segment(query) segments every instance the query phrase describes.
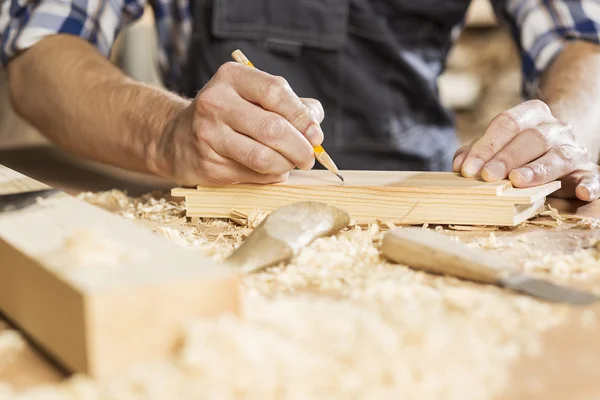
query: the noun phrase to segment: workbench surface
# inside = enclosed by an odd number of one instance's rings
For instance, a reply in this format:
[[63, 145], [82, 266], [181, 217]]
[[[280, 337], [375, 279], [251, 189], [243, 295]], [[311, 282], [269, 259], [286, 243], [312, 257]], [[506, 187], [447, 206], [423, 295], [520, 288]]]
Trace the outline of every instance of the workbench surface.
[[[582, 319], [600, 315], [600, 306], [596, 305], [582, 309], [570, 310], [562, 322], [542, 334], [543, 350], [538, 354], [520, 356], [509, 368], [509, 382], [499, 399], [600, 399], [600, 384], [596, 384], [600, 363], [600, 326], [597, 322], [582, 323]], [[174, 185], [167, 182], [150, 179], [146, 182], [128, 179], [95, 169], [75, 164], [73, 160], [65, 161], [63, 153], [50, 149], [32, 149], [0, 152], [0, 163], [72, 194], [88, 191], [99, 191], [115, 188], [128, 191], [132, 196], [156, 189], [167, 190]], [[592, 245], [600, 236], [600, 228], [578, 228], [575, 223], [566, 222], [556, 227], [531, 225], [511, 230], [497, 231], [493, 233], [500, 241], [526, 237], [527, 245], [543, 253], [567, 254]], [[6, 357], [0, 357], [0, 382], [5, 381], [17, 388], [24, 388], [45, 383], [61, 382], [65, 376], [57, 368], [30, 346]], [[562, 213], [600, 218], [600, 202], [588, 204], [557, 199], [552, 199], [548, 202]], [[521, 246], [500, 247], [489, 251], [499, 251], [510, 260], [517, 260], [525, 254]], [[589, 279], [581, 279], [571, 282], [575, 287], [600, 289], [600, 275], [590, 275]], [[490, 238], [490, 230], [452, 232], [469, 240], [476, 238]], [[0, 334], [8, 329], [0, 317]]]

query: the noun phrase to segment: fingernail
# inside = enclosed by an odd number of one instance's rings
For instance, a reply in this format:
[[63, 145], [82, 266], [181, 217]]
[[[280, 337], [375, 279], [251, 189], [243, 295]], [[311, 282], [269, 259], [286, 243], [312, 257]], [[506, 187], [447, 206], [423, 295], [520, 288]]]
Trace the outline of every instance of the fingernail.
[[306, 133], [306, 136], [309, 141], [312, 145], [318, 145], [322, 142], [323, 138], [323, 134], [319, 126], [315, 124], [312, 124], [308, 129]]
[[591, 199], [593, 195], [592, 190], [588, 187], [584, 185], [579, 185], [576, 189], [576, 194], [580, 199], [585, 201]]
[[499, 180], [504, 178], [506, 173], [506, 167], [504, 163], [499, 161], [493, 161], [485, 166], [482, 172], [482, 177], [486, 180]]
[[531, 168], [525, 167], [523, 168], [519, 168], [512, 171], [516, 174], [517, 174], [524, 183], [527, 183], [532, 181], [534, 177], [534, 172]]
[[474, 177], [478, 175], [485, 162], [481, 159], [477, 157], [473, 157], [473, 158], [467, 160], [467, 162], [463, 165], [462, 170], [463, 174], [467, 177]]
[[462, 166], [463, 160], [464, 162], [465, 154], [463, 153], [460, 154], [459, 153], [453, 161], [452, 168], [453, 172], [460, 172]]

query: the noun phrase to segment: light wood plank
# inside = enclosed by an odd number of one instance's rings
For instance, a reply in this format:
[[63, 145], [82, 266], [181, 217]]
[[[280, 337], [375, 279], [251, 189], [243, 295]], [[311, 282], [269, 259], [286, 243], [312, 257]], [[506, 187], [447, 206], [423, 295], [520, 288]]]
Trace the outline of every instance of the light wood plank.
[[553, 182], [533, 188], [521, 189], [513, 188], [509, 181], [489, 183], [476, 179], [464, 178], [454, 173], [432, 172], [344, 171], [348, 183], [342, 185], [327, 171], [293, 171], [287, 182], [269, 185], [255, 185], [243, 184], [220, 186], [203, 186], [196, 189], [174, 188], [171, 195], [185, 197], [187, 215], [191, 217], [205, 217], [228, 218], [232, 209], [248, 212], [254, 209], [271, 211], [295, 202], [308, 201], [322, 201], [343, 209], [357, 222], [366, 223], [382, 220], [404, 224], [438, 223], [443, 224], [514, 226], [535, 215], [547, 196], [560, 188], [560, 182]]
[[[68, 369], [74, 372], [83, 372], [98, 378], [114, 375], [133, 363], [168, 356], [179, 338], [181, 324], [193, 316], [211, 317], [227, 312], [238, 313], [240, 305], [238, 276], [202, 256], [173, 244], [148, 230], [97, 207], [62, 192], [26, 209], [0, 214], [0, 309], [45, 350]], [[0, 165], [0, 189], [3, 193], [18, 192], [44, 185]]]
[[[319, 170], [301, 171], [295, 170], [290, 173], [289, 179], [285, 182], [269, 185], [247, 184], [238, 184], [230, 186], [246, 189], [255, 188], [274, 190], [281, 188], [285, 190], [296, 188], [300, 190], [307, 189], [311, 190], [315, 189], [332, 188], [339, 190], [351, 190], [368, 188], [374, 190], [385, 188], [385, 192], [396, 193], [459, 194], [475, 194], [495, 196], [512, 187], [509, 181], [489, 182], [473, 178], [465, 178], [456, 173], [444, 172], [379, 171], [342, 171], [346, 183], [341, 184], [339, 179], [326, 170]], [[196, 193], [194, 188], [177, 188], [172, 191], [172, 195], [183, 196]], [[223, 188], [215, 185], [214, 187]]]
[[[514, 205], [509, 203], [501, 204], [490, 204], [473, 202], [469, 200], [457, 200], [445, 198], [443, 203], [438, 200], [425, 199], [421, 200], [412, 200], [398, 199], [387, 202], [379, 201], [375, 202], [359, 198], [358, 200], [350, 198], [342, 199], [330, 199], [324, 200], [329, 204], [342, 209], [348, 213], [353, 221], [360, 223], [370, 223], [382, 220], [407, 225], [428, 223], [435, 224], [480, 225], [515, 226], [536, 214], [539, 209], [543, 208], [544, 200], [532, 204]], [[187, 215], [191, 216], [215, 218], [229, 218], [233, 209], [246, 213], [256, 209], [271, 212], [279, 208], [298, 201], [306, 201], [310, 198], [286, 198], [270, 196], [243, 197], [233, 196], [205, 196], [204, 200], [196, 199], [186, 200]]]

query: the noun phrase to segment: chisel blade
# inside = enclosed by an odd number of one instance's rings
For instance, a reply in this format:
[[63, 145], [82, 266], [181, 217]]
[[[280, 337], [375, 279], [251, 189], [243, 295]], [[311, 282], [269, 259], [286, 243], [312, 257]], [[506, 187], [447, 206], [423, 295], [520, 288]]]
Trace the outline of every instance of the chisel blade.
[[44, 189], [27, 192], [23, 192], [0, 195], [0, 213], [20, 210], [36, 203], [38, 198], [46, 198], [54, 194], [60, 192], [56, 189], [48, 188], [50, 189]]
[[500, 285], [508, 289], [542, 299], [547, 301], [572, 304], [575, 305], [584, 305], [597, 302], [600, 298], [592, 294], [581, 291], [568, 287], [555, 284], [551, 282], [522, 275], [512, 275], [501, 280]]

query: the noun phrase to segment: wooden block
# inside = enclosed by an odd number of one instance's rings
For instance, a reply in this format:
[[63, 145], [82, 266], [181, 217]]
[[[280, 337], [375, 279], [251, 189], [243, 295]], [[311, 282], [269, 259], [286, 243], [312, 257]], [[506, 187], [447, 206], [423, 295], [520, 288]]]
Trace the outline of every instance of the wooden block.
[[553, 182], [533, 188], [521, 189], [513, 188], [509, 180], [491, 183], [472, 178], [465, 178], [456, 173], [444, 172], [347, 171], [342, 172], [347, 182], [343, 185], [330, 172], [321, 170], [292, 171], [287, 182], [268, 185], [244, 184], [221, 186], [204, 186], [196, 188], [174, 188], [171, 194], [176, 197], [185, 197], [187, 216], [228, 218], [232, 209], [248, 212], [254, 209], [270, 211], [294, 202], [314, 200], [328, 203], [347, 211], [352, 219], [360, 223], [367, 223], [383, 220], [404, 224], [415, 224], [430, 223], [445, 224], [514, 226], [535, 215], [544, 204], [546, 196], [560, 188], [560, 182]]
[[[61, 192], [25, 209], [0, 214], [0, 310], [58, 362], [71, 371], [85, 373], [97, 378], [109, 377], [134, 363], [168, 356], [178, 341], [181, 325], [191, 317], [214, 317], [225, 312], [238, 313], [240, 308], [239, 280], [237, 276], [196, 253], [173, 244], [144, 228], [84, 201]], [[46, 186], [0, 164], [0, 193], [21, 192]]]

